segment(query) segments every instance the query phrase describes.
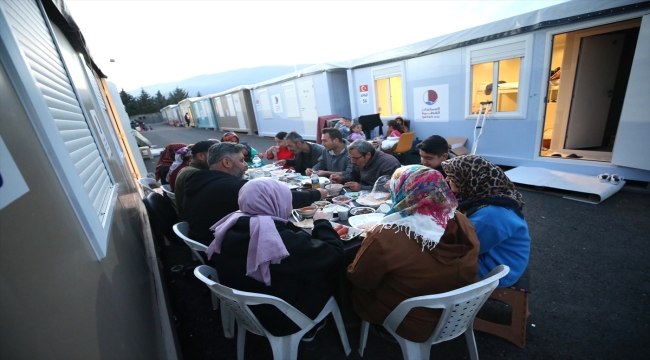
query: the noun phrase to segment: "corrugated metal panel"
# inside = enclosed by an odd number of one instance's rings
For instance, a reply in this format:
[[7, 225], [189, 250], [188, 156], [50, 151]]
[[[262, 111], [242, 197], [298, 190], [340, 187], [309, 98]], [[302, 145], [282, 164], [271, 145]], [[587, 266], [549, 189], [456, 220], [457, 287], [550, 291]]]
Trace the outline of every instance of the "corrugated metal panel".
[[[99, 217], [103, 218], [102, 210], [108, 202], [113, 184], [85, 118], [80, 104], [76, 96], [53, 40], [36, 1], [5, 1], [3, 7], [23, 55], [36, 84], [41, 91], [61, 136], [72, 159], [86, 191]], [[100, 103], [105, 106], [102, 98]], [[95, 82], [93, 89], [97, 86]]]

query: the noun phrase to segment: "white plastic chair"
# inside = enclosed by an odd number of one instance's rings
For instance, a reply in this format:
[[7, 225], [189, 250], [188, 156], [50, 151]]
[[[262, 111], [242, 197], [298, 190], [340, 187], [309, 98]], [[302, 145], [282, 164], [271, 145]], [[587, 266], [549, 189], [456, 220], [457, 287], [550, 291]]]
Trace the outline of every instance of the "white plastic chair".
[[[422, 296], [408, 299], [399, 304], [388, 316], [383, 323], [384, 328], [396, 339], [400, 346], [405, 360], [422, 359], [429, 359], [431, 346], [435, 344], [455, 338], [465, 333], [466, 340], [472, 360], [478, 360], [478, 356], [473, 329], [474, 318], [498, 284], [499, 279], [505, 276], [509, 271], [509, 266], [501, 265], [492, 271], [481, 281], [446, 293]], [[439, 322], [431, 336], [424, 342], [418, 343], [407, 340], [396, 334], [396, 330], [410, 310], [416, 307], [423, 307], [435, 309], [443, 309]], [[359, 352], [362, 357], [366, 345], [369, 323], [363, 320], [361, 327], [361, 334]]]
[[[270, 342], [275, 360], [297, 359], [298, 348], [301, 338], [310, 330], [319, 323], [329, 314], [333, 315], [343, 346], [346, 356], [351, 352], [341, 313], [335, 300], [332, 296], [314, 321], [308, 317], [282, 299], [264, 294], [252, 293], [235, 290], [210, 280], [209, 276], [216, 275], [216, 270], [206, 265], [195, 268], [194, 272], [195, 276], [205, 283], [221, 300], [227, 303], [228, 307], [232, 310], [237, 321], [238, 332], [237, 347], [237, 360], [243, 360], [244, 354], [246, 330], [260, 336], [266, 336]], [[248, 306], [261, 304], [269, 304], [275, 306], [292, 320], [301, 330], [293, 334], [282, 337], [276, 337], [269, 333], [259, 322]]]
[[142, 178], [138, 179], [138, 183], [140, 184], [143, 189], [145, 198], [149, 193], [155, 192], [153, 189], [155, 188], [151, 186], [153, 185], [157, 188], [161, 187], [161, 184], [159, 183], [154, 179], [148, 178]]
[[[189, 230], [189, 226], [187, 222], [180, 222], [172, 226], [173, 230], [177, 236], [183, 240], [191, 249], [193, 258], [200, 261], [205, 266], [205, 262], [199, 252], [205, 253], [208, 247], [203, 244], [193, 240], [188, 237]], [[226, 338], [234, 338], [235, 319], [230, 309], [229, 311], [225, 303], [221, 303], [221, 314], [223, 331]], [[215, 310], [219, 309], [219, 298], [213, 293], [211, 293], [212, 298], [213, 308]], [[219, 281], [216, 269], [214, 272], [212, 279], [217, 282]]]
[[167, 196], [169, 198], [173, 201], [174, 206], [176, 206], [175, 203], [175, 195], [173, 191], [171, 190], [171, 186], [168, 184], [164, 184], [166, 185], [162, 185], [161, 187], [163, 191]]

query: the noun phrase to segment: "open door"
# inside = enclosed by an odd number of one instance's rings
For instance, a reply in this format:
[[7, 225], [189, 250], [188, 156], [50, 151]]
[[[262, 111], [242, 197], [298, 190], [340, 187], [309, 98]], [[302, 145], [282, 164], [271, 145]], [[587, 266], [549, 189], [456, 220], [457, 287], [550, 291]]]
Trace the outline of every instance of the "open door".
[[583, 149], [600, 147], [603, 141], [603, 137], [617, 76], [619, 61], [621, 56], [625, 35], [616, 33], [612, 34], [602, 34], [582, 38], [569, 117], [567, 132], [564, 149]]
[[613, 151], [612, 163], [627, 167], [650, 170], [650, 105], [648, 98], [650, 91], [650, 14], [643, 17], [627, 90]]

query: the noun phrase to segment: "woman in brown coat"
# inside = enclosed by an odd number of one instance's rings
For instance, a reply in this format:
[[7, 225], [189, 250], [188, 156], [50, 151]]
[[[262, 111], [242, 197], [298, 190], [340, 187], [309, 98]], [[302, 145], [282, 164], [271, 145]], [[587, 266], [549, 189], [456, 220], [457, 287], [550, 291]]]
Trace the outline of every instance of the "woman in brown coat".
[[[354, 286], [352, 297], [354, 309], [361, 318], [372, 324], [381, 325], [391, 311], [404, 300], [418, 296], [443, 293], [477, 282], [479, 243], [473, 226], [465, 216], [456, 211], [457, 201], [441, 174], [437, 171], [424, 166], [414, 165], [399, 168], [393, 175], [391, 181], [391, 195], [394, 205], [378, 225], [369, 232], [348, 271], [348, 276]], [[416, 307], [405, 318], [397, 330], [397, 334], [410, 341], [423, 342], [431, 335], [442, 311]]]

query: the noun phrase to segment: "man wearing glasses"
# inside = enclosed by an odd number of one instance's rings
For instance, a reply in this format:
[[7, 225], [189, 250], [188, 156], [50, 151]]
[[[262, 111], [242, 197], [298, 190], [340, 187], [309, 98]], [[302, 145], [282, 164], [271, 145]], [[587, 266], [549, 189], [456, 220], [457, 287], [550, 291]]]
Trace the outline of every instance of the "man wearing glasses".
[[371, 190], [374, 184], [378, 178], [384, 175], [392, 175], [395, 170], [401, 166], [399, 162], [394, 156], [375, 150], [371, 143], [364, 140], [355, 140], [348, 148], [349, 159], [353, 166], [353, 171], [349, 174], [344, 176], [335, 174], [330, 177], [331, 181], [337, 183], [341, 183], [352, 191]]

